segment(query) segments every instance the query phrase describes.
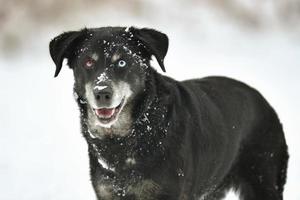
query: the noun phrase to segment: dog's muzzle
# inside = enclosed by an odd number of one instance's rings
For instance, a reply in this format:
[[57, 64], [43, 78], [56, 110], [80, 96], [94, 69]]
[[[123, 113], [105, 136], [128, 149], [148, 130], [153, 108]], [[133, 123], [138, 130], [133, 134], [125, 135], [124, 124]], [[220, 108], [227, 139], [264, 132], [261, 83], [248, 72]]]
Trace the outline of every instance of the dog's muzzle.
[[122, 114], [122, 110], [128, 103], [132, 94], [132, 90], [130, 88], [129, 84], [123, 81], [119, 81], [118, 83], [112, 83], [104, 82], [100, 84], [95, 84], [87, 83], [85, 86], [85, 94], [87, 102], [92, 112], [93, 116], [89, 116], [92, 122], [95, 126], [99, 126], [107, 128], [110, 128], [113, 124], [119, 120], [119, 117], [121, 117], [123, 121], [127, 117], [129, 113]]
[[116, 119], [119, 113], [124, 105], [125, 99], [123, 98], [118, 106], [110, 108], [101, 108], [93, 109], [95, 114], [98, 118], [103, 124], [107, 124], [112, 121]]
[[125, 103], [125, 97], [116, 98], [116, 95], [114, 96], [112, 87], [109, 85], [98, 85], [93, 88], [93, 94], [95, 102], [95, 107], [93, 107], [94, 114], [96, 115], [98, 119], [101, 124], [108, 124], [116, 120]]

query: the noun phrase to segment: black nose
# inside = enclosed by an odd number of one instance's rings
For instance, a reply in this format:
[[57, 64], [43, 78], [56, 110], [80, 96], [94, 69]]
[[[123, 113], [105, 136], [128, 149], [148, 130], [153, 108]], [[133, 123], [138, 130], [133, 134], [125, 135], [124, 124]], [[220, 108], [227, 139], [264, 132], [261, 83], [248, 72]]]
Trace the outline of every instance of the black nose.
[[112, 97], [112, 91], [110, 87], [107, 87], [107, 88], [99, 90], [100, 89], [96, 88], [94, 90], [94, 94], [95, 98], [100, 105], [109, 105], [111, 101]]

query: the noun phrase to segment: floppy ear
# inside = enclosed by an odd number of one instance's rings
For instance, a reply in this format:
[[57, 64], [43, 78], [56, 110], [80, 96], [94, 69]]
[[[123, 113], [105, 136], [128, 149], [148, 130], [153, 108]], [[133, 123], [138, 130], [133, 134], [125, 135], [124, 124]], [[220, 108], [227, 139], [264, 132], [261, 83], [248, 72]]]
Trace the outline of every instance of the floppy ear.
[[144, 28], [140, 29], [132, 28], [129, 30], [132, 31], [135, 36], [141, 41], [142, 41], [148, 50], [150, 54], [155, 56], [163, 72], [166, 72], [164, 65], [164, 59], [167, 53], [168, 49], [168, 44], [169, 44], [167, 35], [153, 29]]
[[62, 63], [64, 59], [65, 58], [69, 58], [71, 51], [73, 45], [75, 40], [81, 35], [81, 32], [77, 31], [72, 31], [70, 32], [65, 32], [51, 40], [50, 44], [49, 45], [50, 54], [56, 66], [55, 74], [54, 77], [57, 77], [62, 67]]

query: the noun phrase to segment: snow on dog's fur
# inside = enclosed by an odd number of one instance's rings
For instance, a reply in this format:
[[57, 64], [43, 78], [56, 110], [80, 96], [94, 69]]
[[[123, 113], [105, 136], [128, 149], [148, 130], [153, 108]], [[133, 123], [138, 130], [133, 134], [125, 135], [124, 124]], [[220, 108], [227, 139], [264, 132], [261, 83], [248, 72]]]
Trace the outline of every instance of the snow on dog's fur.
[[[258, 91], [241, 82], [223, 77], [210, 77], [179, 82], [155, 71], [150, 65], [150, 60], [153, 55], [164, 72], [164, 61], [168, 48], [168, 39], [166, 35], [153, 29], [141, 29], [130, 27], [106, 27], [63, 33], [50, 42], [50, 53], [56, 65], [55, 77], [60, 73], [63, 59], [68, 59], [68, 64], [73, 70], [75, 79], [74, 92], [81, 114], [82, 132], [88, 143], [92, 184], [99, 200], [194, 200], [198, 199], [215, 200], [221, 199], [229, 188], [238, 189], [240, 195], [243, 200], [281, 200], [285, 182], [288, 157], [287, 147], [281, 124], [274, 110]], [[187, 66], [182, 66], [182, 70], [188, 70]]]

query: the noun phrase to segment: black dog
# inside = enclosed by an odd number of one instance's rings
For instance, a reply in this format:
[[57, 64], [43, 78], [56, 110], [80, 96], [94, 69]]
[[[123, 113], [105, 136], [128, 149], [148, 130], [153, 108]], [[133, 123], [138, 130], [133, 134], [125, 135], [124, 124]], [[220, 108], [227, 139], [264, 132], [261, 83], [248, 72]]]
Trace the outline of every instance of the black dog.
[[156, 72], [149, 64], [152, 55], [156, 58], [163, 71], [165, 71], [163, 61], [168, 49], [168, 39], [166, 35], [152, 29], [146, 29], [114, 27], [107, 27], [63, 33], [50, 42], [51, 56], [56, 65], [55, 77], [59, 74], [64, 59], [68, 59], [68, 64], [73, 70], [75, 79], [74, 94], [80, 108], [82, 132], [88, 143], [92, 184], [99, 200], [172, 200], [221, 199], [230, 187], [238, 190], [243, 200], [281, 200], [285, 182], [288, 157], [287, 148], [282, 127], [274, 110], [256, 90], [240, 82], [225, 77], [211, 77], [179, 82]]

